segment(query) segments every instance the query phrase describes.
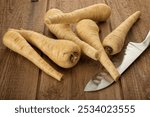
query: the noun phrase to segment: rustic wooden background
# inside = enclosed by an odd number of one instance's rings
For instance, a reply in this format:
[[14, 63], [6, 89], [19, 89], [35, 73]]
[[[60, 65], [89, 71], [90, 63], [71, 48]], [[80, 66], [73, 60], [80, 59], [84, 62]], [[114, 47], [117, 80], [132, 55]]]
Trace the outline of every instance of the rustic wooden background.
[[[103, 90], [95, 92], [85, 92], [83, 91], [86, 84], [92, 77], [94, 74], [103, 70], [102, 66], [99, 63], [92, 60], [85, 56], [83, 56], [79, 62], [74, 68], [70, 69], [62, 69], [57, 66], [37, 49], [36, 49], [43, 58], [51, 64], [57, 69], [65, 74], [63, 81], [59, 82], [47, 75], [26, 59], [23, 57], [13, 52], [7, 48], [2, 44], [2, 39], [3, 35], [7, 30], [9, 28], [22, 28], [29, 29], [40, 32], [48, 36], [52, 36], [48, 30], [43, 23], [43, 18], [46, 11], [51, 8], [58, 8], [66, 12], [98, 3], [105, 3], [109, 5], [112, 9], [112, 14], [109, 20], [105, 23], [100, 24], [101, 31], [100, 36], [102, 40], [103, 38], [123, 21], [131, 14], [137, 10], [140, 10], [142, 13], [141, 19], [134, 26], [129, 33], [127, 37], [126, 44], [131, 41], [141, 42], [145, 37], [150, 29], [150, 0], [39, 0], [39, 2], [30, 2], [30, 0], [0, 0], [0, 99], [150, 99], [150, 49], [149, 47], [122, 76], [118, 82]], [[113, 62], [116, 64], [121, 56], [121, 53], [112, 58]]]

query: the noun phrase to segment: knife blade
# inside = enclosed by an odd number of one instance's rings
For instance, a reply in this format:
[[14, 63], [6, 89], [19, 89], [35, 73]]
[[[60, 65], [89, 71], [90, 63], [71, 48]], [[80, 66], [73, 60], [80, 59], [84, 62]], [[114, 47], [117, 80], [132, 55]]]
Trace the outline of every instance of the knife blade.
[[[121, 74], [123, 74], [124, 71], [139, 57], [150, 44], [150, 30], [144, 41], [140, 43], [130, 42], [127, 44], [124, 54], [124, 56], [121, 63], [117, 68], [118, 72]], [[115, 82], [107, 72], [103, 72], [98, 74], [97, 74], [89, 81], [85, 87], [84, 91], [95, 91], [103, 89], [109, 86], [114, 82]]]

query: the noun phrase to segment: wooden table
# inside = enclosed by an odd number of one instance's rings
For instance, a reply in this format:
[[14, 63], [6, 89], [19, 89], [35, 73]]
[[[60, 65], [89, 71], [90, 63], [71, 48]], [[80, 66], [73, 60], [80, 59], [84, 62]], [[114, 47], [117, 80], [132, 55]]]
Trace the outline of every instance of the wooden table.
[[[69, 69], [62, 69], [57, 66], [43, 54], [37, 49], [36, 49], [43, 58], [57, 69], [65, 74], [63, 81], [59, 82], [57, 81], [40, 70], [33, 64], [23, 57], [13, 52], [7, 48], [2, 44], [2, 35], [6, 32], [8, 28], [21, 28], [30, 29], [44, 34], [48, 36], [52, 36], [48, 30], [45, 26], [43, 22], [43, 18], [46, 11], [51, 8], [55, 7], [67, 12], [94, 4], [99, 3], [105, 3], [109, 5], [112, 9], [112, 13], [110, 19], [105, 23], [100, 24], [101, 31], [100, 35], [101, 39], [102, 39], [115, 28], [131, 14], [138, 10], [142, 12], [141, 18], [128, 33], [125, 45], [130, 41], [141, 42], [145, 37], [150, 29], [150, 0], [39, 0], [39, 2], [32, 2], [29, 0], [0, 0], [0, 65], [0, 99], [150, 99], [150, 48], [147, 49], [121, 77], [121, 78], [118, 82], [103, 90], [95, 92], [85, 92], [83, 91], [86, 84], [92, 77], [96, 73], [103, 71], [104, 69], [99, 63], [83, 55], [80, 60], [78, 64], [73, 68]], [[111, 58], [115, 64], [117, 63], [122, 54], [121, 53]]]

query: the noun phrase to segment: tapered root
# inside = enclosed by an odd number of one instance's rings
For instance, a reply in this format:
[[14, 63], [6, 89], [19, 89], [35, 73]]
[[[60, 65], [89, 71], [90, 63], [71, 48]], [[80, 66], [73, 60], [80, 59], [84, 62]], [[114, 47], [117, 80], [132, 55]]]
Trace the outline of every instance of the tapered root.
[[115, 81], [116, 80], [118, 79], [120, 75], [119, 73], [109, 58], [104, 49], [100, 40], [99, 35], [99, 28], [95, 22], [89, 19], [84, 19], [77, 23], [76, 30], [77, 28], [77, 32], [81, 39], [89, 44], [93, 47], [98, 50], [98, 59], [100, 62], [109, 73], [112, 77]]
[[95, 21], [102, 22], [107, 20], [111, 13], [111, 10], [109, 6], [105, 4], [99, 3], [101, 4], [96, 4], [80, 9], [73, 11], [69, 13], [60, 14], [52, 16], [50, 14], [49, 17], [44, 21], [48, 24], [53, 24], [62, 23], [66, 24], [75, 23], [83, 19], [91, 19]]
[[47, 27], [49, 28], [50, 32], [54, 34], [58, 39], [62, 39], [69, 40], [74, 42], [78, 45], [80, 46], [82, 53], [83, 53], [89, 57], [95, 60], [97, 60], [98, 51], [88, 44], [83, 41], [81, 41], [78, 37], [72, 30], [69, 24], [49, 24], [45, 21], [47, 20], [49, 16], [53, 16], [51, 17], [55, 16], [64, 14], [63, 13], [61, 10], [57, 9], [51, 9], [47, 11], [44, 18], [44, 21]]
[[19, 54], [23, 56], [33, 63], [43, 71], [54, 78], [60, 81], [63, 75], [63, 74], [57, 71], [51, 66], [36, 52], [28, 43], [19, 33], [14, 31], [15, 30], [8, 30], [10, 31], [6, 32], [3, 38], [3, 44], [10, 49]]
[[[58, 65], [64, 68], [70, 68], [77, 64], [77, 63], [80, 58], [81, 51], [79, 46], [73, 42], [72, 41], [64, 40], [56, 40], [45, 36], [41, 34], [30, 30], [26, 30], [22, 29], [23, 30], [17, 30], [17, 32], [18, 32], [30, 43], [41, 50], [44, 53], [53, 61]], [[74, 53], [78, 53], [75, 57]]]
[[141, 13], [142, 12], [138, 11], [136, 12], [130, 16], [123, 22], [114, 30], [107, 36], [105, 37], [103, 41], [103, 45], [106, 51], [109, 55], [113, 55], [118, 53], [122, 50], [126, 36], [128, 32], [136, 21], [137, 21], [141, 14]]

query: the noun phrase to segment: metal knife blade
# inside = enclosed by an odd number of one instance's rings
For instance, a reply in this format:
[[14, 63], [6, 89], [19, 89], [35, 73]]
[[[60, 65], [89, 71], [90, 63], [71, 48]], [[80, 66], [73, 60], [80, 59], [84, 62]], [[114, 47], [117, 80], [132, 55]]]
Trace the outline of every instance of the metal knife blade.
[[[139, 43], [129, 42], [125, 50], [124, 56], [122, 61], [120, 65], [117, 68], [118, 72], [121, 74], [138, 58], [150, 44], [150, 30], [146, 38], [143, 42]], [[98, 75], [97, 73], [95, 77], [88, 82], [84, 90], [85, 91], [95, 91], [103, 89], [107, 87], [113, 83], [114, 81], [108, 73], [99, 73]]]

